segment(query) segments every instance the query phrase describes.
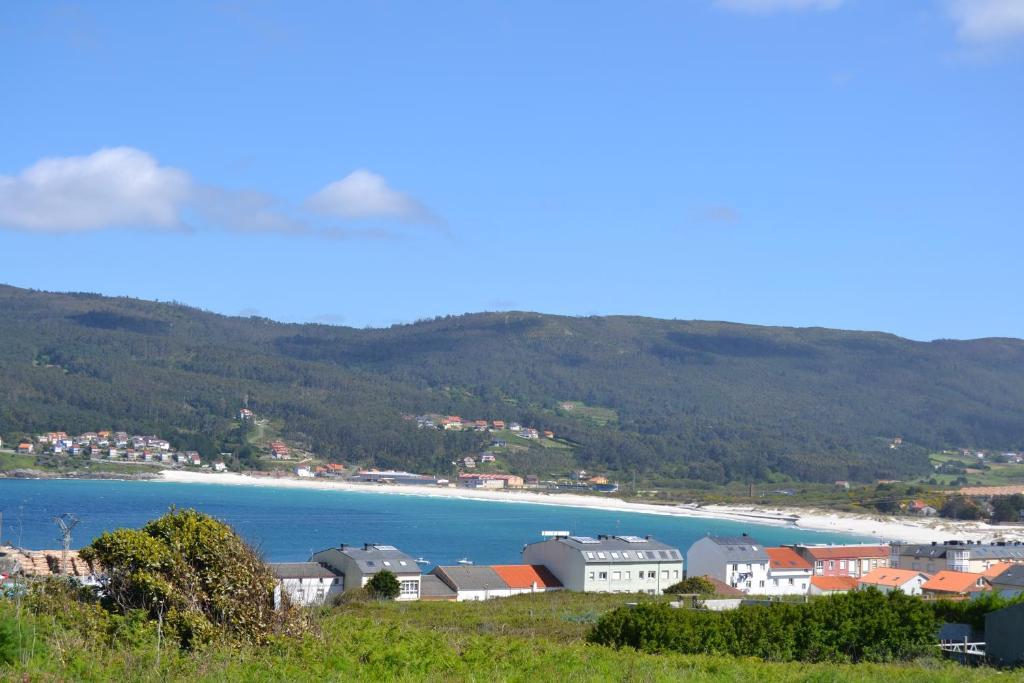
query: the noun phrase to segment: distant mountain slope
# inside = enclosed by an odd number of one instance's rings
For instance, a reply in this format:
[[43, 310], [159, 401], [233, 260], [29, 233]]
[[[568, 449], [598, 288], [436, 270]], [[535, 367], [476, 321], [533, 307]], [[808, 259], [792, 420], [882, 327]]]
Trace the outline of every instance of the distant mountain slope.
[[[618, 317], [575, 318], [527, 313], [486, 313], [446, 318], [377, 330], [277, 323], [263, 319], [226, 317], [178, 305], [83, 294], [52, 294], [0, 286], [0, 435], [59, 427], [75, 430], [105, 426], [168, 432], [212, 451], [232, 429], [231, 416], [247, 397], [258, 412], [284, 419], [286, 433], [330, 456], [391, 466], [450, 471], [449, 459], [478, 445], [475, 437], [418, 430], [399, 415], [432, 411], [522, 421], [554, 431], [578, 444], [574, 455], [581, 466], [716, 482], [787, 475], [810, 480], [893, 478], [927, 470], [924, 447], [965, 446], [1024, 449], [1024, 341], [1012, 339], [915, 342], [887, 334]], [[614, 410], [619, 420], [603, 426], [559, 407], [567, 400]], [[890, 451], [887, 440], [897, 434], [912, 446]]]

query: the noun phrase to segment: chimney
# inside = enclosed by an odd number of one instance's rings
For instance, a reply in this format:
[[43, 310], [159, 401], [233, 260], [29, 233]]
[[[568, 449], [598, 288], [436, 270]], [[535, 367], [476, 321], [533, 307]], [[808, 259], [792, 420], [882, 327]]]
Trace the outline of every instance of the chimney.
[[371, 550], [373, 545], [372, 543], [364, 543], [364, 550]]

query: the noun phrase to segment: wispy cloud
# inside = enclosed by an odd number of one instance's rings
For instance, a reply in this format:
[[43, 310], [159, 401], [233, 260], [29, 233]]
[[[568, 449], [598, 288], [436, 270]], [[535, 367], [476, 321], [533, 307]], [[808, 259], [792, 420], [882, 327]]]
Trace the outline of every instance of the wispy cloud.
[[[132, 147], [103, 148], [89, 155], [42, 159], [15, 175], [0, 175], [0, 228], [53, 233], [83, 232], [117, 228], [148, 230], [220, 229], [238, 232], [314, 235], [330, 239], [363, 240], [393, 240], [405, 234], [378, 226], [367, 227], [327, 224], [323, 218], [280, 200], [271, 193], [254, 190], [234, 190], [200, 183], [182, 169], [161, 165], [152, 155]], [[348, 219], [376, 218], [402, 222], [438, 222], [435, 216], [420, 203], [388, 186], [383, 177], [361, 169], [330, 185], [306, 200], [305, 206], [326, 215]]]
[[951, 17], [957, 25], [957, 38], [963, 42], [974, 44], [984, 44], [999, 43], [1018, 38], [1024, 38], [1024, 0], [947, 0], [947, 7]]
[[833, 10], [838, 8], [842, 5], [844, 0], [714, 0], [714, 5], [721, 9], [732, 11], [750, 13], [759, 13], [763, 14], [784, 11], [819, 10]]
[[357, 169], [340, 180], [331, 183], [322, 189], [307, 200], [307, 207], [322, 214], [352, 219], [385, 218], [397, 219], [406, 222], [436, 222], [436, 218], [426, 207], [408, 195], [390, 187], [383, 177], [365, 169]]

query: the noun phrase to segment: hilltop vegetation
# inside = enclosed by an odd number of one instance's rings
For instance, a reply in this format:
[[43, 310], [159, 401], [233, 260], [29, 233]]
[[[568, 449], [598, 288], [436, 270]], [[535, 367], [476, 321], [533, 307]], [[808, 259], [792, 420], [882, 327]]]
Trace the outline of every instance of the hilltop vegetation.
[[[482, 313], [372, 330], [316, 325], [286, 325], [259, 318], [230, 318], [179, 305], [84, 294], [52, 294], [0, 286], [0, 431], [5, 437], [57, 428], [73, 431], [105, 427], [163, 434], [179, 447], [209, 454], [245, 449], [246, 437], [231, 418], [244, 402], [282, 426], [282, 435], [329, 459], [448, 474], [452, 458], [484, 447], [485, 435], [419, 430], [400, 415], [430, 412], [516, 421], [552, 431], [575, 448], [567, 451], [577, 466], [619, 475], [719, 483], [787, 478], [815, 481], [909, 477], [930, 472], [928, 451], [967, 445], [997, 449], [1024, 449], [1024, 341], [1003, 339], [919, 343], [886, 334], [617, 317], [574, 318], [526, 313]], [[545, 457], [541, 453], [508, 459], [513, 469], [535, 468]], [[887, 440], [901, 434], [904, 446], [890, 451]]]

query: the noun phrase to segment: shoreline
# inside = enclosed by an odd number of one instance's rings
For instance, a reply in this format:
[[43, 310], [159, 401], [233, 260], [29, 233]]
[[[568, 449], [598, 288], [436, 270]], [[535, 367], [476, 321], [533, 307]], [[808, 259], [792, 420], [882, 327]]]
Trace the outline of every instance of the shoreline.
[[546, 493], [523, 490], [491, 490], [374, 484], [358, 484], [346, 482], [287, 478], [267, 478], [231, 473], [209, 473], [163, 470], [159, 476], [145, 481], [173, 483], [191, 483], [333, 491], [471, 500], [583, 508], [678, 517], [701, 518], [842, 534], [876, 539], [880, 542], [897, 540], [915, 543], [927, 543], [955, 538], [963, 540], [986, 541], [995, 539], [1024, 541], [1024, 526], [993, 526], [984, 523], [923, 518], [919, 520], [881, 515], [863, 515], [808, 508], [782, 508], [739, 505], [652, 504], [567, 493]]

